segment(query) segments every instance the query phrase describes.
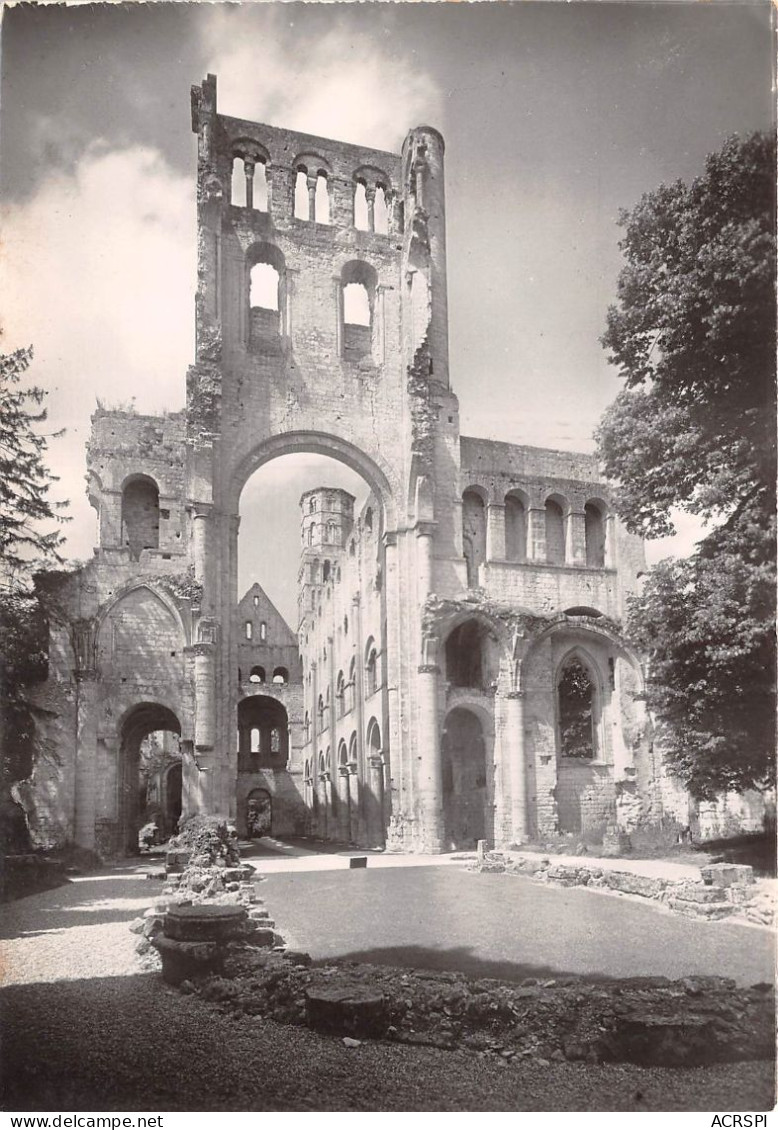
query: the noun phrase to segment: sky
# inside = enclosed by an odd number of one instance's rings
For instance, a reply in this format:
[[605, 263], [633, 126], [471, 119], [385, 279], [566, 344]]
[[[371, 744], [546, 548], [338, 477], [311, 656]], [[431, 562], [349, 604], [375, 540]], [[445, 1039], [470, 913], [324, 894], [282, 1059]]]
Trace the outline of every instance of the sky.
[[[0, 269], [5, 350], [33, 343], [32, 379], [48, 388], [51, 427], [68, 431], [49, 448], [61, 495], [71, 501], [68, 553], [76, 559], [91, 555], [96, 520], [84, 494], [84, 448], [96, 402], [153, 413], [184, 408], [185, 372], [193, 357], [195, 266], [195, 139], [190, 126], [189, 88], [208, 72], [217, 74], [221, 112], [397, 152], [409, 127], [434, 124], [445, 136], [451, 381], [460, 400], [462, 433], [539, 446], [590, 451], [592, 430], [621, 383], [599, 342], [620, 267], [618, 215], [660, 184], [701, 173], [705, 157], [732, 134], [772, 127], [772, 38], [768, 3], [497, 3], [49, 5], [5, 8], [2, 35], [0, 158], [5, 253]], [[269, 515], [267, 486], [282, 484], [291, 506], [316, 475], [348, 489], [351, 473], [303, 456], [267, 466], [248, 484], [242, 503], [242, 547]], [[276, 577], [259, 577], [289, 616], [296, 571], [287, 562]], [[676, 541], [648, 547], [650, 559], [690, 549], [696, 525], [683, 519]], [[255, 568], [241, 549], [241, 585], [249, 586]], [[297, 550], [296, 516], [291, 514], [283, 545]]]

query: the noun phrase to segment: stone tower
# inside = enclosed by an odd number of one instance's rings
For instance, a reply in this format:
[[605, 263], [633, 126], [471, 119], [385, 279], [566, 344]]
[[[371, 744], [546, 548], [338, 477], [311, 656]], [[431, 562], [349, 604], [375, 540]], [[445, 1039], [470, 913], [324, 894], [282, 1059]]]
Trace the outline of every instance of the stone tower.
[[354, 497], [343, 489], [321, 487], [304, 493], [300, 500], [301, 522], [301, 553], [298, 574], [298, 624], [302, 625], [307, 613], [317, 607], [323, 586], [340, 566], [346, 544], [354, 525]]

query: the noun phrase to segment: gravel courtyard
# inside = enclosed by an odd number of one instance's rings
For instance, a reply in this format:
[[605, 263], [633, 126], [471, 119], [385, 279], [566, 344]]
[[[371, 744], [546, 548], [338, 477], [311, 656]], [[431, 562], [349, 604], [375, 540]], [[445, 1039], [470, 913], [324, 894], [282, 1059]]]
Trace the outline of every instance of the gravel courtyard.
[[[524, 1061], [508, 1065], [468, 1053], [368, 1042], [348, 1049], [341, 1040], [251, 1017], [233, 1018], [196, 999], [169, 990], [156, 975], [138, 973], [128, 926], [160, 887], [142, 878], [137, 863], [82, 877], [62, 887], [5, 906], [2, 941], [3, 1107], [7, 1110], [96, 1110], [176, 1111], [209, 1110], [585, 1111], [771, 1109], [774, 1089], [772, 1064], [740, 1064], [689, 1070]], [[259, 888], [284, 930], [286, 914], [299, 925], [302, 901], [307, 915], [320, 913], [299, 881], [286, 886], [276, 874]], [[433, 869], [445, 885], [457, 875], [492, 880], [502, 876], [467, 876], [453, 868], [411, 868], [388, 871], [408, 909], [404, 925], [414, 931], [411, 909]], [[744, 951], [764, 948], [765, 931], [747, 930], [740, 936], [740, 976], [748, 976], [754, 956]], [[468, 912], [472, 935], [482, 937], [482, 906], [476, 901]], [[710, 960], [729, 961], [729, 940], [707, 950]], [[713, 923], [710, 937], [726, 939], [733, 927]], [[626, 901], [592, 895], [599, 905], [627, 906]], [[464, 915], [461, 889], [451, 913]], [[323, 886], [321, 896], [336, 902], [334, 889]], [[375, 915], [377, 892], [371, 892], [368, 903]], [[451, 938], [451, 917], [440, 924]], [[655, 913], [651, 923], [665, 923], [666, 917]], [[410, 934], [413, 947], [419, 947], [419, 936]], [[657, 935], [655, 949], [668, 944]], [[454, 933], [453, 956], [460, 948]], [[369, 907], [355, 904], [360, 915]]]

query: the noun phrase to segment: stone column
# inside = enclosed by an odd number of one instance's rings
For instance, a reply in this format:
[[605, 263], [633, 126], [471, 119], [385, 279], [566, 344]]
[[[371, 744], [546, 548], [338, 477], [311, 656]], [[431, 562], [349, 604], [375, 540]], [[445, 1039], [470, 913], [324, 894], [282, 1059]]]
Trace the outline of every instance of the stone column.
[[316, 200], [317, 178], [316, 174], [308, 173], [306, 180], [308, 195], [309, 214], [308, 218], [310, 222], [316, 222]]
[[[418, 691], [417, 734], [418, 749], [417, 764], [417, 802], [420, 824], [419, 837], [421, 850], [438, 853], [442, 847], [442, 775], [438, 710], [438, 666], [434, 664], [423, 664], [418, 667], [417, 687]], [[416, 527], [417, 541], [417, 594], [419, 613], [428, 595], [434, 591], [432, 548], [435, 522], [419, 522]]]
[[338, 765], [338, 781], [341, 810], [341, 839], [347, 843], [352, 840], [351, 825], [350, 796], [350, 767], [346, 765]]
[[[95, 846], [96, 799], [95, 794], [97, 767], [97, 705], [98, 685], [94, 671], [75, 671], [77, 701], [76, 712], [76, 749], [74, 823], [74, 838], [77, 845], [88, 850], [93, 850]], [[121, 811], [117, 814], [122, 828]], [[124, 782], [118, 781], [119, 791]], [[124, 850], [125, 845], [121, 844], [119, 849]]]
[[[387, 783], [390, 793], [389, 807], [393, 818], [408, 811], [411, 801], [408, 780], [408, 769], [404, 760], [405, 753], [400, 716], [401, 646], [400, 635], [402, 614], [399, 587], [397, 533], [392, 531], [383, 534], [386, 605], [386, 642], [387, 654], [385, 667], [387, 680], [386, 694], [388, 718], [388, 734], [383, 735], [384, 746], [388, 747], [390, 758], [390, 779]], [[401, 847], [403, 842], [399, 840], [392, 846]], [[361, 665], [361, 659], [358, 655], [358, 670]]]
[[568, 517], [566, 535], [566, 561], [575, 565], [587, 565], [585, 524], [585, 512], [571, 510]]
[[487, 510], [486, 547], [486, 561], [496, 560], [503, 561], [506, 557], [505, 505], [501, 503], [489, 503]]
[[244, 162], [244, 169], [246, 184], [246, 207], [252, 209], [254, 205], [253, 197], [253, 193], [255, 166], [255, 162], [245, 157]]
[[418, 835], [418, 846], [423, 852], [436, 853], [442, 851], [442, 775], [439, 726], [438, 721], [438, 678], [441, 669], [435, 664], [425, 664], [417, 667], [417, 693], [418, 697], [417, 732], [417, 802], [421, 826]]
[[369, 774], [371, 815], [368, 823], [369, 831], [369, 848], [383, 848], [385, 844], [384, 817], [384, 762], [380, 752], [371, 754], [369, 761]]
[[505, 696], [507, 749], [510, 766], [511, 809], [511, 822], [512, 842], [521, 843], [528, 839], [528, 827], [526, 793], [526, 774], [524, 730], [524, 691], [511, 691]]
[[212, 749], [215, 741], [215, 698], [214, 675], [214, 643], [201, 642], [193, 645], [194, 660], [195, 703], [195, 749], [200, 750]]
[[192, 508], [192, 545], [195, 580], [201, 584], [205, 584], [211, 540], [213, 506], [209, 503], [195, 503]]
[[533, 561], [546, 561], [546, 553], [545, 508], [530, 508], [528, 512], [527, 547], [527, 559]]
[[368, 230], [373, 233], [375, 229], [375, 205], [376, 189], [375, 185], [366, 185], [367, 220], [368, 224]]

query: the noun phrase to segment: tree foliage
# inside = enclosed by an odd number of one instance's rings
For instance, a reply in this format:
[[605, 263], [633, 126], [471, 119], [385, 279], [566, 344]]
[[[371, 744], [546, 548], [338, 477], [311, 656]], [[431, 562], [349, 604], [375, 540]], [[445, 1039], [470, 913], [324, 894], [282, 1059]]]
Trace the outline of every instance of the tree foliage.
[[705, 173], [688, 185], [679, 182], [645, 195], [631, 213], [622, 213], [624, 265], [618, 284], [618, 303], [609, 309], [604, 342], [626, 385], [603, 417], [597, 436], [606, 474], [617, 481], [616, 506], [629, 528], [650, 538], [674, 532], [672, 510], [679, 507], [704, 518], [712, 530], [687, 560], [663, 562], [652, 571], [630, 612], [630, 632], [650, 657], [649, 699], [660, 725], [662, 743], [674, 768], [698, 798], [768, 780], [774, 760], [775, 425], [776, 304], [775, 283], [775, 151], [773, 138], [758, 133], [744, 140], [733, 138], [707, 160]]
[[[22, 349], [0, 358], [0, 744], [3, 753], [0, 759], [0, 800], [7, 815], [9, 807], [8, 788], [31, 773], [34, 730], [34, 709], [28, 697], [29, 687], [46, 676], [45, 613], [40, 594], [34, 587], [34, 571], [61, 561], [62, 536], [57, 526], [68, 519], [61, 512], [67, 503], [50, 501], [49, 489], [57, 480], [44, 462], [49, 436], [37, 430], [47, 419], [47, 410], [42, 406], [46, 393], [40, 386], [19, 387], [32, 357], [32, 349]], [[56, 528], [47, 530], [46, 523], [54, 523]]]
[[59, 552], [64, 539], [59, 529], [44, 531], [42, 523], [61, 523], [68, 520], [61, 512], [67, 504], [49, 499], [50, 486], [58, 481], [46, 465], [44, 458], [49, 438], [57, 438], [62, 432], [48, 436], [37, 429], [47, 418], [47, 409], [41, 407], [47, 392], [38, 386], [19, 387], [32, 358], [32, 349], [28, 347], [0, 357], [0, 554], [6, 586], [14, 587], [37, 565], [63, 561]]

